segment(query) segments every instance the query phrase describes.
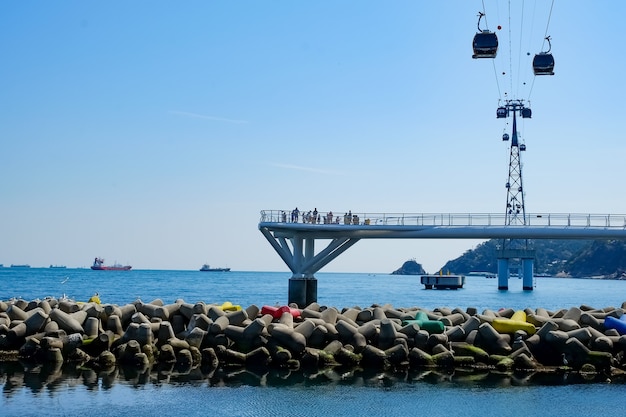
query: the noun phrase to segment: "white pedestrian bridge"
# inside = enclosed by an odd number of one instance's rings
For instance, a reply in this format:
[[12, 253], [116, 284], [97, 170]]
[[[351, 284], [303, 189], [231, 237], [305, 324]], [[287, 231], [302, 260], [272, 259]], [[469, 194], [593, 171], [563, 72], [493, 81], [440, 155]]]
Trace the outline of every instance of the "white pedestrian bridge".
[[[303, 219], [299, 216], [297, 221], [291, 222], [291, 210], [262, 210], [258, 228], [292, 272], [289, 289], [289, 300], [300, 305], [317, 301], [317, 287], [314, 274], [361, 239], [626, 239], [626, 214], [577, 214], [555, 213], [525, 213], [525, 222], [520, 214], [517, 224], [505, 225], [511, 214], [469, 213], [350, 213], [350, 215], [331, 216], [327, 213], [321, 213], [317, 216]], [[330, 241], [320, 250], [316, 251], [316, 241]]]

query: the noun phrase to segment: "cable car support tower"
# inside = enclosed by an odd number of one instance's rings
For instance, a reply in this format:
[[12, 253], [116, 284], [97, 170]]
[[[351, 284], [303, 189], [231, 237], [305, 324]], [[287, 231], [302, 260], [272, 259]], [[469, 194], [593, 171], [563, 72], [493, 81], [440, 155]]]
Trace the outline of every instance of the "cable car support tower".
[[[510, 142], [510, 153], [508, 179], [506, 185], [507, 192], [505, 226], [527, 225], [522, 172], [521, 153], [526, 150], [525, 144], [520, 142], [517, 130], [517, 113], [523, 118], [531, 118], [532, 113], [530, 108], [525, 106], [523, 100], [506, 100], [505, 104], [497, 109], [497, 118], [508, 118], [511, 114], [513, 118], [512, 131]], [[528, 239], [503, 239], [497, 254], [498, 280], [498, 290], [508, 290], [508, 282], [512, 267], [518, 267], [518, 276], [522, 279], [523, 290], [533, 290], [533, 271], [535, 255], [535, 250], [529, 248]], [[503, 136], [503, 141], [509, 141], [509, 136], [506, 132]]]

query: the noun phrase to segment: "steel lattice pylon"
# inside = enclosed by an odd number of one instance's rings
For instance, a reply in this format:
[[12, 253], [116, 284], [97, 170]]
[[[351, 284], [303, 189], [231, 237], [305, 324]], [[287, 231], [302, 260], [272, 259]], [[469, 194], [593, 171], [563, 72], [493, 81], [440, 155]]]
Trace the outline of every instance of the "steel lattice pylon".
[[[508, 178], [506, 185], [507, 192], [505, 226], [526, 225], [526, 210], [524, 198], [524, 192], [522, 171], [521, 154], [526, 148], [525, 144], [520, 143], [517, 127], [517, 112], [523, 118], [530, 118], [532, 114], [530, 108], [524, 106], [523, 100], [507, 100], [504, 106], [497, 108], [497, 118], [507, 118], [511, 112], [513, 117]], [[511, 260], [518, 269], [520, 277], [524, 278], [523, 285], [524, 290], [533, 290], [533, 268], [535, 251], [529, 248], [529, 240], [513, 239], [503, 239], [498, 255], [498, 289], [508, 289], [509, 272]], [[503, 140], [509, 140], [508, 134], [503, 134]]]
[[513, 122], [512, 135], [510, 149], [510, 156], [508, 178], [506, 185], [507, 190], [506, 211], [506, 225], [526, 224], [523, 183], [522, 174], [522, 168], [520, 152], [520, 147], [516, 123], [516, 115], [514, 111], [513, 116]]

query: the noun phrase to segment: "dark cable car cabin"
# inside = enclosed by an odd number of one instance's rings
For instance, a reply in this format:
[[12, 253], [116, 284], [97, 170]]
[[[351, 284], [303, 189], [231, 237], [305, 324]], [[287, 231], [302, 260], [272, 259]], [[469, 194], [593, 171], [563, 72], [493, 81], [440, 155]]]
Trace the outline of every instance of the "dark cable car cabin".
[[475, 34], [473, 42], [473, 49], [474, 53], [472, 56], [473, 59], [482, 58], [495, 58], [497, 53], [498, 41], [496, 33], [486, 30]]
[[506, 118], [508, 114], [506, 107], [499, 107], [497, 110], [497, 118]]
[[554, 68], [555, 62], [553, 57], [551, 53], [542, 52], [534, 56], [533, 63], [533, 70], [535, 75], [554, 75]]
[[478, 31], [475, 35], [473, 41], [473, 53], [472, 58], [476, 59], [479, 58], [495, 58], [497, 53], [498, 43], [498, 39], [496, 33], [488, 30], [480, 30], [480, 21], [484, 14], [479, 11], [478, 27]]
[[525, 107], [521, 109], [521, 114], [522, 118], [531, 118], [532, 114], [531, 108]]
[[545, 38], [548, 42], [549, 46], [548, 51], [542, 52], [534, 56], [533, 63], [533, 70], [535, 75], [554, 75], [554, 68], [555, 62], [553, 57], [550, 52], [551, 48], [550, 38], [549, 36]]
[[521, 152], [522, 151], [526, 151], [526, 145], [524, 144], [520, 144], [519, 148]]
[[509, 136], [508, 133], [504, 133], [502, 137], [503, 142], [504, 141], [508, 141], [509, 140]]

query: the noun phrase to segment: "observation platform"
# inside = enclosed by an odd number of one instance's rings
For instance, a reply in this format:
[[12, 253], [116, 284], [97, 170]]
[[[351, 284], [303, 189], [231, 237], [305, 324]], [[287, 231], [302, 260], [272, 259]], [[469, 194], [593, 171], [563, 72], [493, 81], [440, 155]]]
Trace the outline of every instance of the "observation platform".
[[[291, 210], [262, 210], [258, 228], [291, 271], [289, 301], [302, 305], [307, 305], [317, 300], [317, 288], [314, 274], [335, 259], [361, 239], [626, 239], [626, 214], [607, 214], [525, 213], [525, 224], [505, 225], [508, 216], [504, 214], [474, 213], [361, 213], [335, 217], [323, 212], [306, 222], [289, 222]], [[320, 240], [331, 240], [324, 248], [316, 252], [315, 244]]]

